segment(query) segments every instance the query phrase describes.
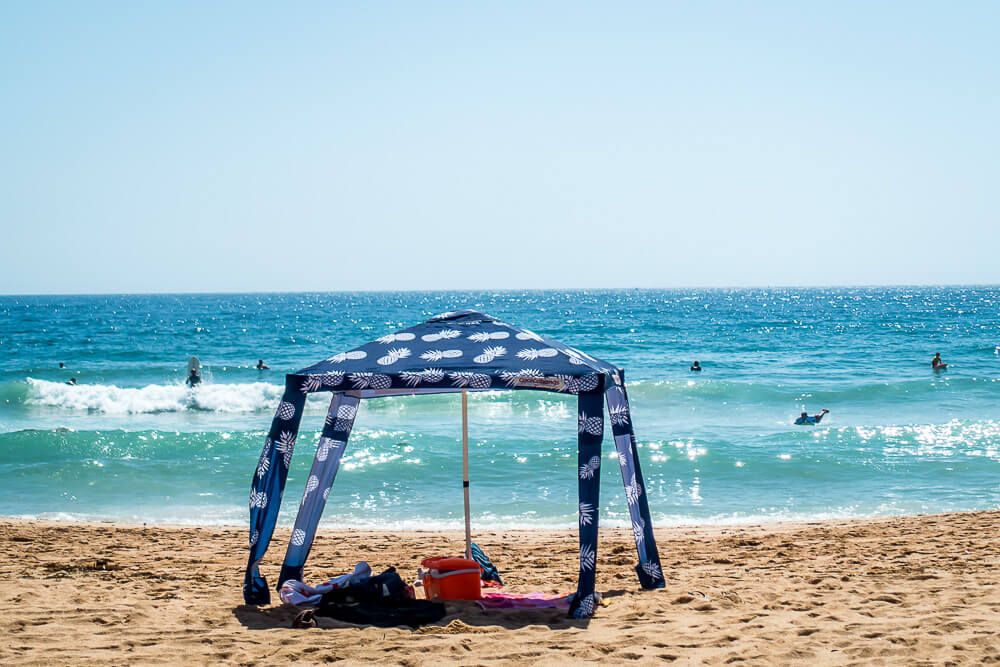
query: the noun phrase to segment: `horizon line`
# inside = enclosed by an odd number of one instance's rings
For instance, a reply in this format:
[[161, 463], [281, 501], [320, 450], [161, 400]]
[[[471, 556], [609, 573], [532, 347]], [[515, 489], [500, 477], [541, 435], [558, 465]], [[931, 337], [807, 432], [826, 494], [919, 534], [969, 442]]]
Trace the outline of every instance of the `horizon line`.
[[241, 296], [261, 294], [270, 295], [309, 294], [360, 294], [476, 292], [573, 292], [674, 291], [773, 290], [787, 289], [810, 290], [837, 289], [866, 289], [877, 288], [890, 289], [913, 288], [1000, 288], [1000, 283], [855, 283], [851, 284], [799, 285], [787, 284], [708, 286], [642, 287], [578, 287], [514, 288], [396, 289], [314, 290], [260, 290], [168, 291], [128, 292], [56, 292], [0, 293], [0, 298], [41, 297], [87, 297], [178, 296]]

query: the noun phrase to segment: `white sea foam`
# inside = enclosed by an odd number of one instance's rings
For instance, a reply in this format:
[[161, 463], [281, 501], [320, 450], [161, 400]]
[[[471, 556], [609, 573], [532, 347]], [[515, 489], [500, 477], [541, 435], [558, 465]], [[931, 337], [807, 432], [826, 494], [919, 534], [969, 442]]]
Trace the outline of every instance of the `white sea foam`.
[[119, 387], [114, 385], [73, 385], [28, 378], [29, 393], [25, 401], [28, 405], [45, 406], [69, 410], [108, 414], [139, 414], [192, 411], [202, 411], [226, 413], [244, 413], [271, 410], [277, 406], [283, 390], [281, 386], [260, 382], [241, 384], [203, 384], [193, 390], [182, 384], [152, 385], [136, 388]]

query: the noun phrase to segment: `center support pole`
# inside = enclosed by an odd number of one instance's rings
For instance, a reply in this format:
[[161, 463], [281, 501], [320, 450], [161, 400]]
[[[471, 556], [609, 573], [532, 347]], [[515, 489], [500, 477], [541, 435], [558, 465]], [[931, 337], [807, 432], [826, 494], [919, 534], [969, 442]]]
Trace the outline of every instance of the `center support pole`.
[[471, 531], [470, 498], [469, 462], [468, 439], [468, 398], [467, 391], [463, 389], [461, 393], [462, 401], [462, 440], [463, 474], [464, 507], [465, 525], [465, 559], [471, 559]]

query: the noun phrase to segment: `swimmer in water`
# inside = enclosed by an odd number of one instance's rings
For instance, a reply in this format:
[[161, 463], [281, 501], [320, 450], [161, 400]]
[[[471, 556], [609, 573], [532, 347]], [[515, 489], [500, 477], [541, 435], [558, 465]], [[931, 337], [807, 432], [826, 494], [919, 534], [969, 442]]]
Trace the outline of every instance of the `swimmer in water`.
[[77, 380], [75, 377], [71, 377], [68, 381], [65, 382], [66, 385], [74, 386], [77, 385]]
[[269, 366], [268, 366], [264, 363], [262, 359], [259, 359], [257, 363], [255, 368], [258, 370], [269, 370]]
[[698, 360], [694, 361], [690, 368], [691, 373], [692, 372], [701, 372], [702, 370], [702, 366], [701, 368], [700, 364]]
[[939, 352], [937, 352], [931, 362], [932, 369], [936, 370], [940, 368], [943, 368], [947, 366], [943, 361]]
[[815, 425], [819, 424], [824, 416], [830, 411], [824, 408], [821, 412], [811, 416], [806, 412], [802, 412], [799, 418], [795, 420], [795, 425]]
[[199, 384], [200, 384], [202, 380], [199, 373], [198, 369], [191, 369], [190, 373], [187, 379], [186, 378], [186, 383], [189, 387], [193, 388]]

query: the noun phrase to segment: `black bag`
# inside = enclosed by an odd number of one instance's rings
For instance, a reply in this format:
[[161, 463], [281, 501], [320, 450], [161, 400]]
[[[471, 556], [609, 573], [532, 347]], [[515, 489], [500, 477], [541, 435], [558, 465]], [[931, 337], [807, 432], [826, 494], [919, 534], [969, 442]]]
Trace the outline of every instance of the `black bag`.
[[381, 574], [343, 588], [333, 590], [324, 594], [321, 599], [320, 606], [356, 603], [363, 602], [376, 604], [409, 599], [408, 588], [393, 566]]

